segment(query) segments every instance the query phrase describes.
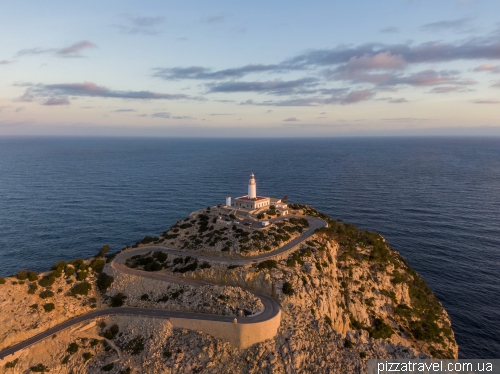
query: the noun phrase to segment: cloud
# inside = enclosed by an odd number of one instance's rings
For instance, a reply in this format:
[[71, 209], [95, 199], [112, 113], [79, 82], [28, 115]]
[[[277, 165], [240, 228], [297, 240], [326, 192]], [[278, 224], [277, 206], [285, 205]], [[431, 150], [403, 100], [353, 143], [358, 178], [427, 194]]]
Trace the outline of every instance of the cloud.
[[462, 80], [457, 76], [458, 72], [453, 70], [434, 71], [432, 68], [404, 76], [392, 76], [386, 80], [379, 83], [379, 85], [386, 86], [408, 85], [413, 86], [433, 86], [438, 85], [451, 84], [463, 86], [476, 84], [477, 82], [473, 80]]
[[24, 49], [17, 52], [16, 56], [19, 57], [23, 56], [30, 55], [51, 54], [59, 57], [72, 58], [79, 58], [84, 57], [79, 53], [85, 49], [94, 48], [98, 48], [97, 45], [87, 40], [85, 40], [73, 44], [67, 47], [60, 48], [56, 49], [55, 48], [47, 49], [40, 48]]
[[473, 103], [478, 104], [500, 104], [500, 100], [474, 100]]
[[399, 98], [395, 99], [391, 97], [386, 97], [382, 98], [379, 98], [376, 100], [385, 101], [389, 103], [396, 104], [404, 103], [408, 103], [409, 101], [404, 98]]
[[267, 81], [259, 81], [247, 82], [237, 81], [225, 82], [217, 84], [206, 84], [207, 87], [211, 93], [223, 92], [223, 93], [246, 92], [271, 93], [276, 94], [292, 94], [297, 88], [315, 86], [317, 83], [318, 79], [314, 78], [303, 78], [298, 80], [286, 81], [279, 80]]
[[436, 32], [443, 31], [447, 30], [458, 31], [462, 30], [470, 22], [470, 18], [464, 18], [450, 21], [444, 21], [446, 20], [426, 24], [420, 27], [420, 30], [430, 32]]
[[210, 23], [208, 24], [215, 23], [219, 23], [225, 21], [228, 17], [226, 14], [222, 13], [219, 14], [203, 17], [199, 20], [203, 23]]
[[486, 63], [484, 64], [479, 66], [475, 68], [474, 69], [475, 72], [485, 72], [496, 73], [500, 73], [500, 66], [494, 66], [494, 65], [490, 63]]
[[191, 119], [196, 119], [196, 118], [189, 116], [174, 116], [170, 118], [180, 120]]
[[120, 109], [116, 110], [111, 111], [113, 112], [136, 112], [136, 110], [132, 109]]
[[146, 17], [148, 16], [134, 16], [128, 15], [126, 16], [128, 23], [127, 25], [114, 25], [114, 27], [118, 28], [121, 32], [129, 34], [157, 35], [161, 32], [157, 30], [156, 26], [163, 24], [165, 22], [165, 18], [162, 16]]
[[500, 88], [500, 82], [498, 82], [494, 84], [490, 87], [495, 88]]
[[249, 64], [242, 67], [215, 71], [201, 66], [180, 67], [168, 68], [158, 68], [152, 69], [156, 71], [152, 76], [167, 80], [192, 79], [204, 80], [202, 79], [216, 79], [239, 78], [251, 73], [256, 73], [270, 71], [275, 71], [280, 69], [278, 65]]
[[[39, 84], [28, 88], [24, 95], [21, 98], [31, 99], [30, 102], [37, 96], [75, 96], [92, 97], [115, 98], [127, 99], [150, 100], [156, 100], [161, 99], [165, 100], [194, 99], [184, 94], [171, 94], [159, 93], [148, 91], [118, 91], [109, 89], [103, 86], [99, 86], [92, 82], [85, 82], [81, 83], [68, 83], [45, 85]], [[22, 101], [27, 101], [29, 100], [19, 100]]]
[[234, 113], [214, 113], [210, 114], [210, 116], [227, 116], [234, 115]]
[[462, 86], [441, 86], [439, 87], [435, 87], [429, 92], [434, 93], [439, 93], [441, 94], [453, 92], [465, 92], [468, 90]]
[[399, 28], [395, 27], [387, 27], [380, 30], [379, 29], [379, 33], [383, 33], [388, 34], [393, 33], [397, 33], [399, 32]]
[[359, 103], [357, 102], [368, 100], [375, 96], [375, 92], [372, 90], [361, 90], [357, 91], [352, 91], [345, 96], [343, 97], [339, 100], [340, 104], [346, 105], [350, 104]]
[[70, 105], [70, 101], [66, 98], [62, 97], [63, 98], [52, 97], [54, 98], [50, 98], [43, 103], [42, 105], [50, 106], [69, 105]]
[[153, 114], [152, 113], [151, 117], [156, 118], [161, 118], [166, 119], [171, 118], [171, 114], [168, 112], [158, 112]]
[[301, 121], [295, 117], [290, 117], [285, 119], [282, 121], [290, 122]]
[[8, 65], [13, 63], [16, 61], [10, 60], [0, 60], [0, 65]]

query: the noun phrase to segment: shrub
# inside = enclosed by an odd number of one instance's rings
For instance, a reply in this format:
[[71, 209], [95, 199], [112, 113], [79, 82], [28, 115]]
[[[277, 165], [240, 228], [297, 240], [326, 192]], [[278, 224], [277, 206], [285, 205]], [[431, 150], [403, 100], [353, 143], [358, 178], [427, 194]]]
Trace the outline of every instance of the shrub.
[[28, 280], [32, 282], [36, 281], [37, 279], [38, 281], [38, 273], [34, 271], [29, 271], [28, 274]]
[[367, 356], [366, 352], [363, 351], [359, 353], [361, 359], [362, 358], [363, 359], [367, 357]]
[[49, 290], [45, 290], [43, 291], [42, 291], [39, 295], [40, 298], [45, 299], [51, 297], [55, 296], [53, 295], [55, 294], [51, 291]]
[[240, 267], [239, 265], [230, 265], [226, 268], [229, 270], [234, 269]]
[[14, 368], [17, 364], [19, 360], [18, 358], [14, 360], [6, 363], [5, 366], [5, 368]]
[[85, 263], [83, 259], [79, 258], [78, 259], [71, 261], [70, 260], [70, 264], [74, 266], [75, 269], [81, 270], [85, 270], [87, 269], [87, 265]]
[[97, 285], [99, 289], [99, 290], [104, 291], [108, 289], [112, 284], [114, 280], [114, 278], [105, 273], [101, 273], [98, 278], [97, 281]]
[[82, 354], [82, 356], [84, 359], [84, 361], [86, 361], [90, 360], [93, 356], [94, 355], [89, 352], [86, 352]]
[[34, 304], [30, 305], [30, 309], [31, 308], [35, 310], [39, 309], [38, 308], [38, 304]]
[[127, 352], [131, 353], [131, 355], [137, 355], [141, 353], [144, 349], [144, 341], [143, 336], [139, 335], [133, 339], [126, 344], [124, 348]]
[[76, 276], [77, 281], [82, 281], [86, 279], [88, 275], [89, 274], [85, 271], [79, 271], [77, 274], [77, 278]]
[[201, 269], [211, 268], [211, 265], [209, 263], [205, 261], [206, 262], [203, 262], [200, 266]]
[[292, 284], [289, 282], [285, 282], [283, 285], [282, 290], [285, 295], [290, 296], [294, 294], [294, 290]]
[[17, 276], [17, 279], [22, 280], [26, 280], [28, 277], [28, 271], [26, 270], [19, 270], [16, 276]]
[[275, 260], [265, 260], [257, 265], [257, 268], [260, 269], [268, 269], [277, 268], [277, 261]]
[[66, 365], [69, 361], [70, 357], [70, 355], [66, 355], [61, 362], [62, 365]]
[[49, 312], [55, 309], [55, 307], [54, 303], [48, 303], [44, 305], [43, 306], [44, 310], [47, 312]]
[[51, 270], [56, 270], [60, 269], [62, 271], [67, 265], [66, 261], [62, 260], [56, 263], [51, 266]]
[[99, 252], [98, 251], [97, 257], [102, 257], [110, 250], [110, 246], [108, 245], [104, 245]]
[[147, 244], [153, 242], [157, 240], [157, 238], [149, 236], [146, 236], [142, 239], [141, 243], [143, 244]]
[[67, 278], [68, 277], [69, 277], [75, 274], [75, 272], [74, 267], [67, 266], [64, 271]]
[[[114, 337], [118, 334], [119, 330], [119, 326], [116, 324], [114, 324], [102, 334], [103, 337], [110, 340], [114, 339]], [[106, 343], [107, 345], [107, 342]]]
[[368, 331], [371, 337], [375, 339], [383, 339], [390, 338], [394, 333], [394, 332], [390, 326], [383, 322], [383, 320], [379, 318], [375, 318], [374, 322], [374, 326], [373, 328], [369, 328]]
[[111, 306], [114, 307], [121, 307], [123, 304], [126, 297], [123, 293], [117, 293], [116, 295], [111, 298]]
[[55, 277], [51, 275], [46, 275], [38, 281], [38, 284], [42, 287], [48, 287], [52, 286], [55, 281]]
[[346, 340], [344, 344], [344, 347], [349, 349], [353, 347], [354, 345], [350, 340]]
[[168, 256], [167, 254], [161, 251], [155, 251], [152, 257], [155, 258], [161, 263], [165, 262], [167, 260]]
[[72, 296], [81, 295], [88, 295], [88, 291], [92, 288], [89, 282], [82, 282], [76, 284], [71, 288], [70, 293]]
[[106, 262], [103, 258], [99, 257], [95, 257], [91, 262], [89, 266], [91, 267], [93, 271], [97, 273], [101, 273], [103, 269]]
[[5, 278], [4, 277], [0, 277], [0, 284], [5, 284], [6, 282]]
[[71, 355], [77, 352], [79, 348], [78, 344], [75, 342], [71, 343], [70, 343], [66, 351], [67, 352]]
[[194, 262], [184, 267], [178, 269], [174, 269], [174, 272], [177, 272], [184, 273], [189, 271], [193, 271], [197, 269], [198, 267], [198, 263], [196, 262]]
[[147, 271], [158, 271], [162, 269], [162, 265], [156, 262], [151, 262], [144, 266], [144, 270]]
[[29, 286], [28, 290], [28, 294], [35, 294], [36, 290], [38, 289], [38, 285], [35, 283], [30, 283]]
[[102, 371], [108, 372], [111, 371], [114, 367], [114, 363], [110, 363], [110, 364], [105, 365], [102, 367]]
[[149, 300], [149, 296], [148, 294], [144, 294], [141, 296], [141, 300], [145, 301]]
[[257, 215], [257, 219], [262, 219], [266, 216], [265, 215], [264, 213], [260, 213]]
[[49, 371], [48, 367], [44, 366], [44, 365], [40, 363], [35, 366], [33, 366], [29, 369], [33, 372], [39, 372], [43, 373], [47, 371]]

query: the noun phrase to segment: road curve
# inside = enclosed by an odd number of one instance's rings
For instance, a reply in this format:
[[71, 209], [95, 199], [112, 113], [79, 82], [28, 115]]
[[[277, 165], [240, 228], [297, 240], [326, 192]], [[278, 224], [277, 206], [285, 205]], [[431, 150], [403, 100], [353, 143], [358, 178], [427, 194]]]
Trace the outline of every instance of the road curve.
[[[245, 265], [260, 260], [265, 260], [287, 252], [313, 235], [316, 229], [326, 226], [326, 222], [318, 218], [312, 217], [305, 217], [309, 223], [309, 228], [301, 235], [277, 250], [256, 256], [241, 258], [214, 257], [176, 250], [163, 246], [150, 246], [121, 252], [111, 261], [111, 266], [116, 270], [128, 274], [180, 284], [197, 286], [214, 285], [210, 283], [161, 273], [149, 272], [129, 268], [124, 265], [125, 260], [133, 255], [145, 253], [155, 250], [161, 250], [165, 252], [177, 255], [196, 257], [201, 260], [206, 260], [215, 262]], [[233, 322], [235, 316], [225, 316], [212, 314], [172, 311], [161, 309], [130, 307], [100, 309], [75, 317], [19, 343], [0, 351], [0, 360], [5, 358], [46, 338], [76, 324], [102, 316], [119, 315], [145, 316], [155, 318], [179, 318], [226, 322]], [[253, 292], [263, 303], [264, 311], [259, 314], [239, 319], [238, 324], [251, 324], [266, 321], [276, 316], [280, 309], [279, 304], [272, 298], [264, 294]]]

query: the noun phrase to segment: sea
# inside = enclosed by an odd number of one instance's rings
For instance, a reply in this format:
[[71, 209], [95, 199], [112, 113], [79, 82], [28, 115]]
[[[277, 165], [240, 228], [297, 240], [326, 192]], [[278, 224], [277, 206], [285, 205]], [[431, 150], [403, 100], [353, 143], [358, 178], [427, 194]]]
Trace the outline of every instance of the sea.
[[258, 195], [283, 198], [287, 195], [289, 201], [309, 204], [332, 217], [353, 223], [364, 229], [380, 232], [392, 247], [401, 253], [435, 293], [449, 313], [459, 346], [459, 358], [500, 358], [500, 138], [358, 138], [280, 139], [96, 138], [0, 137], [0, 275], [7, 276], [24, 268], [40, 271], [47, 270], [56, 261], [91, 257], [106, 243], [116, 251], [149, 235], [157, 235], [194, 210], [224, 203], [227, 196], [236, 197], [246, 194], [249, 175], [255, 173]]

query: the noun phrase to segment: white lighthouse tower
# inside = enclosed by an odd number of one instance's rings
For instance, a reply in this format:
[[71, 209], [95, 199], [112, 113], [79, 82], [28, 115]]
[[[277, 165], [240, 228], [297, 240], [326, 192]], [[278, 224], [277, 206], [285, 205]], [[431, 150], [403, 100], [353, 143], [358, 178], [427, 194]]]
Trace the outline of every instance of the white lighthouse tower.
[[256, 181], [253, 173], [252, 173], [249, 180], [248, 185], [248, 199], [254, 199], [257, 197], [256, 190]]

